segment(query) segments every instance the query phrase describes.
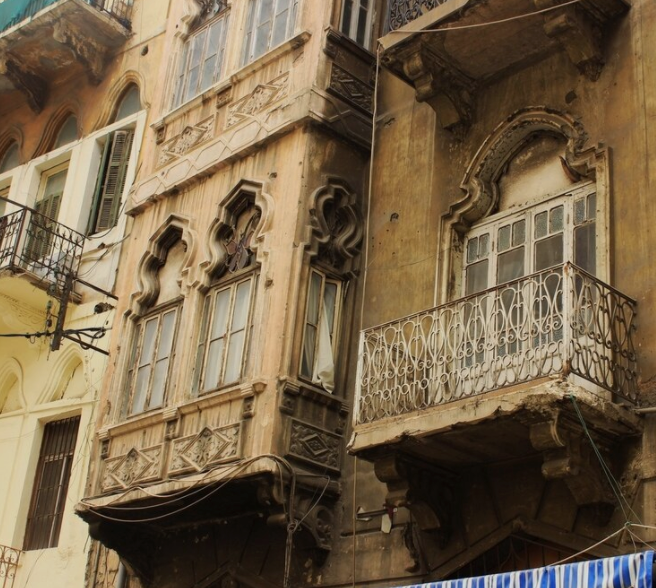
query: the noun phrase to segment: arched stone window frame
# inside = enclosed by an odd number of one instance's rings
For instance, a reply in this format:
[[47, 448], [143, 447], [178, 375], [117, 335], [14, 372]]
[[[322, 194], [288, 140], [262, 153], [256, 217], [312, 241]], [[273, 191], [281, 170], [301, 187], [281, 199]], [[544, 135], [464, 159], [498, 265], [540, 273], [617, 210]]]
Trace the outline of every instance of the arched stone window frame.
[[[295, 339], [298, 343], [293, 369], [300, 379], [332, 394], [340, 389], [341, 381], [339, 365], [345, 354], [339, 355], [338, 348], [348, 349], [345, 325], [350, 324], [353, 314], [353, 292], [349, 297], [349, 285], [357, 275], [357, 265], [364, 235], [364, 227], [357, 194], [345, 179], [334, 176], [325, 176], [321, 186], [312, 193], [306, 237], [305, 262], [301, 271]], [[328, 298], [325, 293], [335, 291], [335, 300], [333, 305], [331, 293]], [[325, 320], [329, 314], [332, 318], [332, 326]]]
[[[22, 164], [23, 161], [22, 156], [22, 134], [16, 129], [11, 129], [0, 138], [0, 175], [9, 172]], [[17, 148], [18, 164], [14, 167], [3, 170], [1, 169], [9, 152], [15, 147]]]
[[[138, 277], [139, 289], [131, 296], [130, 307], [125, 314], [129, 343], [124, 349], [121, 373], [121, 388], [124, 392], [120, 410], [120, 417], [124, 418], [142, 415], [147, 412], [164, 408], [174, 395], [175, 391], [174, 368], [176, 361], [177, 332], [180, 324], [185, 300], [189, 290], [188, 283], [190, 263], [193, 258], [196, 238], [190, 227], [190, 219], [177, 215], [171, 215], [149, 239], [148, 249], [140, 261], [138, 268]], [[145, 365], [153, 366], [158, 360], [158, 350], [161, 324], [170, 312], [174, 312], [172, 328], [172, 338], [166, 358], [167, 363], [161, 402], [156, 405], [149, 404], [152, 383], [150, 377], [143, 408], [134, 410], [134, 390], [142, 347], [142, 334], [148, 321], [157, 320], [154, 355]], [[179, 241], [185, 245], [185, 251], [177, 283], [180, 289], [180, 296], [157, 304], [160, 291], [159, 270], [165, 265], [168, 252]]]
[[[239, 384], [251, 376], [254, 366], [249, 357], [259, 357], [258, 338], [253, 336], [254, 325], [262, 323], [256, 301], [262, 294], [260, 271], [268, 253], [265, 243], [273, 212], [273, 199], [267, 192], [264, 184], [250, 180], [241, 180], [219, 204], [217, 216], [207, 231], [205, 261], [200, 264], [201, 277], [197, 285], [199, 296], [195, 359], [192, 381], [192, 395], [197, 396], [221, 391]], [[225, 319], [222, 329], [214, 324], [219, 316]], [[243, 264], [243, 255], [250, 255], [250, 262]], [[253, 208], [250, 218], [239, 218]], [[219, 355], [210, 362], [210, 353]], [[213, 371], [209, 374], [207, 368], [211, 363]], [[240, 221], [247, 224], [238, 228]]]
[[66, 123], [70, 117], [75, 117], [77, 121], [77, 134], [78, 140], [82, 135], [82, 131], [79, 114], [80, 110], [74, 103], [66, 103], [61, 106], [55, 111], [46, 125], [40, 141], [35, 150], [32, 159], [34, 159], [54, 149], [54, 145], [62, 128]]
[[601, 145], [585, 148], [587, 135], [581, 122], [568, 114], [544, 107], [530, 107], [515, 112], [497, 126], [481, 145], [466, 171], [460, 186], [465, 195], [449, 207], [441, 220], [439, 243], [438, 286], [439, 297], [435, 304], [442, 304], [462, 296], [463, 241], [471, 226], [494, 213], [499, 203], [500, 194], [498, 181], [511, 160], [539, 134], [546, 133], [563, 137], [566, 142], [565, 160], [567, 165], [584, 179], [592, 181], [596, 184], [597, 203], [598, 235], [597, 248], [603, 255], [598, 261], [597, 276], [606, 282], [610, 282], [609, 235], [609, 149]]

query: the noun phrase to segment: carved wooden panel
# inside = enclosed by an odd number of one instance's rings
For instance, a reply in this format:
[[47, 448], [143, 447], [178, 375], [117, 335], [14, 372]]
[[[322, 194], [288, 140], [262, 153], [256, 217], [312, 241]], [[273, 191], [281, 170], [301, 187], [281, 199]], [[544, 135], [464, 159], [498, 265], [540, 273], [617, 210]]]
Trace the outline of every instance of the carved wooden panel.
[[104, 463], [103, 475], [101, 481], [101, 487], [103, 491], [119, 488], [127, 488], [138, 483], [151, 481], [160, 478], [161, 474], [163, 445], [159, 444], [151, 447], [138, 449], [133, 447], [126, 454], [106, 459]]
[[328, 91], [355, 106], [369, 113], [373, 113], [373, 96], [374, 90], [372, 85], [358, 78], [345, 69], [334, 63], [331, 65], [331, 73]]
[[303, 460], [321, 468], [339, 472], [341, 460], [341, 436], [295, 419], [290, 419], [290, 428], [288, 456]]
[[235, 423], [226, 426], [215, 428], [204, 427], [200, 432], [173, 441], [169, 471], [170, 475], [193, 471], [200, 471], [212, 465], [240, 458], [241, 454], [241, 423]]
[[289, 73], [287, 72], [282, 75], [267, 83], [258, 85], [251, 93], [233, 103], [229, 108], [226, 124], [226, 128], [230, 127], [244, 120], [250, 119], [254, 115], [262, 111], [272, 104], [288, 95], [289, 87]]
[[187, 126], [180, 133], [161, 145], [157, 166], [162, 166], [183, 155], [197, 145], [209, 139], [213, 136], [214, 125], [215, 119], [213, 115], [193, 125]]

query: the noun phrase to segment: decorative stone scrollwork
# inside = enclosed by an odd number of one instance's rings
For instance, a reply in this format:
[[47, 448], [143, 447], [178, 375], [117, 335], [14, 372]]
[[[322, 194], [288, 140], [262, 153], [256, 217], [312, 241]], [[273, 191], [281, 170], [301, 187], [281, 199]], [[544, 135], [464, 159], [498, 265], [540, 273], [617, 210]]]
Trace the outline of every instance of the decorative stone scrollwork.
[[162, 445], [161, 444], [151, 447], [138, 449], [133, 447], [127, 454], [105, 460], [103, 476], [101, 482], [101, 490], [105, 491], [117, 488], [128, 488], [138, 483], [155, 480], [161, 477], [161, 467]]
[[312, 199], [314, 205], [310, 212], [312, 236], [310, 246], [311, 253], [326, 261], [332, 267], [346, 271], [351, 270], [353, 259], [359, 252], [363, 237], [363, 223], [356, 195], [345, 181], [335, 178], [330, 178], [325, 185], [314, 192]]
[[236, 423], [231, 425], [215, 428], [206, 427], [197, 434], [184, 437], [173, 441], [171, 452], [171, 459], [169, 469], [169, 474], [178, 474], [189, 471], [201, 471], [209, 466], [240, 458], [241, 452], [241, 423]]
[[[546, 480], [562, 479], [568, 487], [578, 505], [583, 506], [594, 505], [598, 514], [608, 516], [613, 512], [614, 496], [601, 465], [580, 425], [574, 422], [566, 422], [558, 411], [552, 415], [530, 425], [530, 438], [532, 446], [543, 454], [542, 474]], [[595, 443], [604, 456], [604, 460], [608, 467], [612, 466], [611, 453], [602, 438], [596, 438]]]
[[250, 118], [256, 114], [262, 111], [272, 104], [288, 95], [289, 87], [289, 73], [287, 72], [282, 75], [267, 83], [258, 85], [251, 93], [233, 103], [229, 108], [226, 124], [226, 129], [242, 121]]
[[288, 456], [308, 462], [315, 466], [339, 472], [340, 470], [342, 440], [340, 436], [295, 419], [291, 419]]
[[182, 132], [162, 144], [157, 164], [159, 166], [165, 165], [171, 161], [180, 157], [198, 145], [209, 139], [213, 136], [214, 124], [215, 120], [214, 116], [210, 116], [194, 125], [185, 127]]
[[259, 245], [264, 238], [264, 233], [269, 224], [272, 207], [272, 198], [263, 192], [262, 185], [244, 180], [238, 183], [220, 204], [218, 217], [209, 230], [208, 244], [210, 261], [202, 264], [209, 281], [217, 278], [227, 271], [234, 272], [253, 264], [257, 259]]

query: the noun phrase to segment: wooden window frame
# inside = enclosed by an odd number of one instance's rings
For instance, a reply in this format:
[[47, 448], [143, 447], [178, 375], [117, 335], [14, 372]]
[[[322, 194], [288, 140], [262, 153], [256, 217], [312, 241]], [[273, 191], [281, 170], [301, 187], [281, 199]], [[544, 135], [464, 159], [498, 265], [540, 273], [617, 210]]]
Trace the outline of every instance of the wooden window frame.
[[[333, 381], [335, 377], [335, 370], [337, 363], [337, 352], [341, 328], [341, 317], [343, 306], [344, 281], [331, 273], [316, 266], [311, 266], [307, 281], [307, 289], [305, 309], [303, 317], [303, 332], [299, 368], [299, 376], [315, 385], [323, 388], [330, 392], [334, 391], [328, 388], [320, 381], [315, 378], [317, 371], [317, 364], [320, 355], [319, 350], [321, 335], [321, 322], [324, 316], [324, 307], [326, 284], [333, 284], [336, 290], [332, 329], [331, 349], [333, 364]], [[321, 280], [320, 291], [317, 301], [319, 306], [317, 312], [316, 322], [312, 322], [309, 316], [311, 308], [312, 282], [315, 275]], [[309, 333], [313, 328], [315, 333], [315, 340], [311, 352], [311, 357], [307, 357], [310, 350], [307, 349]]]
[[[262, 19], [261, 8], [264, 0], [249, 0], [241, 62], [242, 66], [249, 64], [293, 36], [296, 24], [299, 0], [273, 0], [270, 14], [265, 16], [266, 20]], [[276, 38], [275, 33], [280, 31], [281, 24], [284, 28], [284, 33], [281, 38]], [[263, 38], [267, 41], [258, 49], [258, 41]], [[287, 1], [287, 8], [281, 11], [280, 7]], [[282, 16], [285, 12], [284, 21]]]
[[[368, 50], [371, 50], [373, 28], [375, 16], [375, 0], [342, 0], [339, 23], [339, 30], [355, 42]], [[363, 34], [363, 39], [359, 37], [363, 3], [365, 6], [365, 18]], [[346, 8], [351, 6], [350, 17], [346, 23], [347, 15]]]
[[[136, 323], [129, 358], [127, 377], [127, 386], [129, 390], [127, 412], [128, 416], [134, 416], [162, 408], [167, 402], [167, 391], [176, 354], [177, 336], [182, 306], [181, 300], [177, 300], [155, 309], [144, 316]], [[172, 331], [168, 354], [165, 358], [159, 357], [163, 318], [171, 312], [174, 312]], [[154, 377], [157, 363], [166, 360], [167, 363], [162, 385], [161, 400], [153, 405], [153, 389]], [[148, 323], [156, 319], [157, 321], [155, 337], [152, 347], [150, 361], [142, 363], [144, 348], [144, 336]], [[142, 406], [135, 406], [138, 380], [140, 369], [148, 367], [148, 376], [143, 397]]]
[[[229, 25], [230, 10], [227, 6], [213, 18], [189, 35], [182, 45], [178, 60], [178, 64], [171, 101], [171, 109], [175, 109], [215, 85], [221, 78], [224, 71], [225, 57]], [[211, 78], [208, 83], [203, 83], [204, 74], [203, 67], [207, 59], [207, 53], [210, 30], [219, 25], [221, 26], [217, 47], [216, 60]], [[198, 60], [199, 73], [193, 88], [189, 85], [191, 72], [190, 63], [193, 56], [194, 45], [203, 34], [203, 45]]]
[[[194, 371], [192, 390], [195, 395], [201, 395], [208, 394], [225, 387], [237, 384], [243, 379], [248, 360], [248, 351], [251, 339], [253, 324], [253, 317], [258, 279], [258, 273], [249, 268], [246, 272], [237, 274], [232, 279], [223, 281], [211, 289], [206, 295], [203, 302], [198, 346]], [[234, 328], [236, 294], [239, 286], [250, 282], [246, 314], [243, 327], [238, 329]], [[227, 379], [228, 357], [231, 342], [236, 334], [243, 331], [244, 336], [239, 355], [239, 373], [233, 378]], [[228, 309], [225, 315], [225, 329], [220, 336], [212, 338], [212, 333], [216, 317], [217, 305], [217, 297], [224, 292], [228, 292]], [[219, 364], [215, 385], [206, 386], [207, 367], [212, 359]], [[220, 361], [210, 357], [210, 351], [213, 341], [223, 340], [220, 355]]]

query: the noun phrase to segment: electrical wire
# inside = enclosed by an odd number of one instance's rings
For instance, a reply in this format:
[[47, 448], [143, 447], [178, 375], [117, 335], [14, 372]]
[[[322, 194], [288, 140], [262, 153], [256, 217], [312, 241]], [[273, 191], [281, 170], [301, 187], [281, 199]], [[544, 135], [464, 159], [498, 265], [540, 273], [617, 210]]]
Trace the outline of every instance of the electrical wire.
[[549, 7], [528, 13], [518, 15], [494, 21], [490, 21], [468, 25], [453, 26], [433, 29], [398, 29], [389, 31], [387, 34], [414, 34], [447, 32], [450, 31], [474, 29], [501, 24], [531, 17], [559, 9], [582, 2], [584, 0], [570, 0], [558, 5]]

